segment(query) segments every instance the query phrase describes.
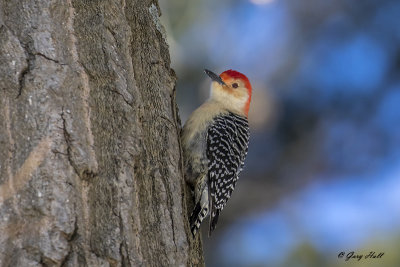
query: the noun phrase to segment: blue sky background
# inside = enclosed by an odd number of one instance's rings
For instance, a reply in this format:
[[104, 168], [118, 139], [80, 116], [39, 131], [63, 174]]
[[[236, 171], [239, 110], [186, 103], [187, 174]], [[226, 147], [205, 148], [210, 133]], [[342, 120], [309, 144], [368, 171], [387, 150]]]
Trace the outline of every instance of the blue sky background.
[[[178, 75], [177, 94], [181, 117], [184, 122], [192, 111], [208, 97], [209, 79], [202, 73], [205, 67], [220, 73], [227, 69], [235, 69], [246, 74], [253, 85], [254, 95], [249, 117], [252, 134], [246, 166], [234, 194], [224, 211], [216, 231], [210, 239], [203, 235], [207, 266], [345, 266], [378, 266], [400, 266], [400, 258], [390, 254], [394, 243], [399, 245], [400, 233], [400, 120], [400, 2], [393, 0], [308, 0], [304, 1], [284, 0], [249, 0], [194, 1], [165, 0], [160, 2], [170, 46], [172, 65]], [[366, 251], [382, 249], [388, 253], [378, 262], [345, 262], [336, 257], [340, 251]]]

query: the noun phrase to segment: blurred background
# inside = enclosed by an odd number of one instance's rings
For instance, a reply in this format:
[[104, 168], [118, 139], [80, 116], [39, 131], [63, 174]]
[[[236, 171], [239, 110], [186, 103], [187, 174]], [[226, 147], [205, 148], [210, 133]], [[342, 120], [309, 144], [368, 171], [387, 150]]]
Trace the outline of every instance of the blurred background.
[[[219, 73], [227, 69], [235, 69], [247, 75], [253, 86], [253, 99], [250, 112], [251, 138], [246, 165], [233, 195], [223, 212], [216, 230], [210, 239], [206, 233], [207, 227], [203, 227], [206, 266], [400, 266], [400, 12], [400, 1], [396, 0], [216, 0], [160, 0], [163, 23], [166, 29], [173, 67], [178, 75], [177, 97], [183, 124], [192, 111], [208, 97], [210, 81], [202, 70], [207, 68]], [[372, 251], [385, 253], [381, 259], [339, 259], [338, 254], [352, 252], [365, 255]]]

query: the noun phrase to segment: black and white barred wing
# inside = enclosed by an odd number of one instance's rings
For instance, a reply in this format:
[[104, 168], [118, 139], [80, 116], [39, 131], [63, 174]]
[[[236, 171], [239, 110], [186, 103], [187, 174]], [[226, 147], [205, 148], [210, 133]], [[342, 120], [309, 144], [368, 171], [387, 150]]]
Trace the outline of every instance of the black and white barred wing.
[[214, 230], [217, 223], [220, 212], [224, 207], [231, 195], [241, 172], [247, 152], [249, 139], [249, 126], [246, 118], [230, 113], [216, 118], [208, 130], [207, 141], [208, 174], [209, 190], [210, 212], [210, 224], [209, 235]]

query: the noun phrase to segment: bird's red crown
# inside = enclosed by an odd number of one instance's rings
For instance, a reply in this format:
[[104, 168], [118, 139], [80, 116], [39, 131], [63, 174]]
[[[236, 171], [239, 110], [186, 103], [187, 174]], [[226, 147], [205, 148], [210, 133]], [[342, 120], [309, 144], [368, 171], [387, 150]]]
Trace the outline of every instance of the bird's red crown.
[[244, 108], [244, 111], [247, 117], [249, 109], [252, 93], [252, 88], [249, 79], [243, 74], [237, 71], [231, 69], [223, 72], [219, 75], [224, 81], [228, 81], [232, 79], [237, 79], [241, 80], [248, 91], [248, 94], [249, 96]]

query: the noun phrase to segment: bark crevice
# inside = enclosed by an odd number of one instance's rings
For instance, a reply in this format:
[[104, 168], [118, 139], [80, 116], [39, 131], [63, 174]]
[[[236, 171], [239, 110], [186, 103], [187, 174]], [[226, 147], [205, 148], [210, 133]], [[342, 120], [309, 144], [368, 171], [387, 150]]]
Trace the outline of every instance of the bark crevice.
[[93, 170], [79, 168], [74, 159], [73, 152], [72, 152], [74, 144], [73, 145], [74, 140], [72, 138], [71, 134], [68, 132], [67, 127], [67, 120], [66, 115], [64, 111], [64, 107], [62, 107], [62, 110], [60, 115], [62, 122], [62, 127], [64, 140], [66, 144], [66, 153], [61, 153], [63, 152], [56, 151], [56, 153], [60, 153], [66, 155], [68, 159], [68, 161], [71, 166], [76, 174], [83, 180], [89, 180], [95, 177], [97, 174], [92, 171]]
[[43, 58], [58, 64], [62, 66], [67, 65], [66, 63], [62, 63], [59, 61], [55, 59], [49, 57], [42, 53], [38, 52], [37, 52], [32, 55], [36, 56], [40, 56], [43, 57]]
[[75, 172], [78, 176], [78, 177], [82, 178], [77, 167], [72, 158], [72, 151], [71, 153], [72, 147], [72, 139], [70, 134], [68, 133], [67, 128], [67, 122], [65, 116], [64, 109], [62, 106], [62, 111], [60, 115], [61, 117], [62, 123], [63, 129], [62, 127], [63, 132], [63, 136], [67, 147], [66, 150], [67, 153], [66, 153], [68, 160], [69, 163]]
[[35, 56], [34, 55], [29, 48], [29, 45], [27, 45], [23, 44], [18, 38], [16, 39], [20, 42], [21, 48], [22, 46], [24, 50], [26, 55], [26, 62], [27, 64], [25, 68], [23, 68], [18, 78], [19, 83], [18, 94], [16, 98], [20, 97], [23, 91], [23, 89], [25, 85], [25, 81], [26, 77], [31, 71], [34, 67]]

